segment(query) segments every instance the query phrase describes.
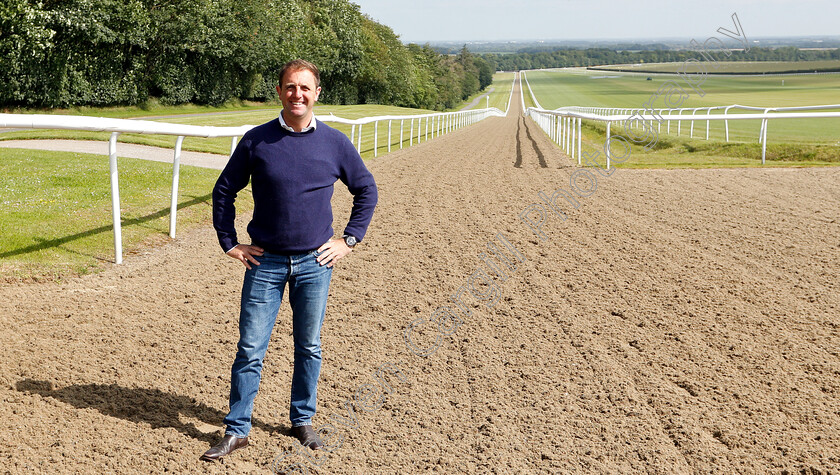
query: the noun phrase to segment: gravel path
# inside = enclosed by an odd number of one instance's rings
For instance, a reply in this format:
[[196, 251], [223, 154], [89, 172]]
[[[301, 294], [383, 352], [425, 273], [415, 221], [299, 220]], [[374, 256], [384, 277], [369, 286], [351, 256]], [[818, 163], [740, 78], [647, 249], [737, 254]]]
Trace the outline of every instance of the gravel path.
[[494, 91], [496, 87], [490, 87], [487, 92], [477, 97], [469, 103], [460, 109], [460, 111], [469, 110], [476, 106], [482, 100]]
[[[291, 369], [290, 310], [284, 302], [271, 342], [256, 403], [252, 446], [212, 466], [197, 459], [219, 435], [229, 392], [229, 368], [235, 353], [241, 266], [223, 256], [209, 225], [158, 248], [141, 250], [100, 273], [56, 283], [0, 287], [0, 344], [6, 352], [0, 364], [0, 411], [7, 427], [0, 459], [8, 473], [269, 473], [279, 455], [316, 473], [820, 473], [840, 471], [840, 169], [620, 170], [589, 182], [512, 101], [510, 113], [368, 162], [380, 186], [380, 204], [366, 240], [335, 272], [323, 335], [324, 361], [315, 426], [332, 422], [335, 450], [314, 461], [298, 453], [286, 420]], [[497, 232], [518, 252], [489, 268], [488, 242], [503, 250]], [[338, 229], [347, 220], [351, 196], [337, 190], [334, 201]], [[575, 210], [561, 195], [574, 177], [582, 195]], [[543, 209], [542, 238], [519, 219], [522, 212], [537, 222]], [[415, 352], [410, 351], [403, 336], [414, 321]], [[442, 317], [440, 334], [428, 320], [435, 315]], [[556, 198], [556, 213], [542, 200]]]

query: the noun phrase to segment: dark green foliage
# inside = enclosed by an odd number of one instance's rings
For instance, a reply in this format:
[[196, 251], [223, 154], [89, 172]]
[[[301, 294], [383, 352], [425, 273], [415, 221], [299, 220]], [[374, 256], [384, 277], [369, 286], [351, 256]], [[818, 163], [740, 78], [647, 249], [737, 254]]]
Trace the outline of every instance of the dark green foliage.
[[[675, 50], [664, 48], [656, 50], [622, 50], [603, 48], [573, 49], [575, 48], [557, 49], [553, 51], [532, 50], [522, 51], [512, 54], [486, 54], [481, 56], [486, 60], [496, 65], [496, 69], [508, 71], [528, 69], [591, 66], [636, 63], [682, 62], [690, 59], [704, 59], [698, 52], [689, 50]], [[840, 49], [830, 50], [802, 50], [796, 47], [769, 48], [765, 47], [752, 47], [747, 51], [740, 50], [732, 51], [730, 56], [725, 56], [712, 48], [713, 57], [730, 61], [809, 61], [835, 59], [840, 59]]]
[[4, 0], [0, 5], [0, 106], [44, 107], [134, 105], [156, 96], [164, 104], [186, 103], [219, 104], [232, 99], [266, 100], [276, 98], [277, 73], [286, 60], [305, 58], [319, 65], [323, 87], [321, 101], [328, 103], [376, 103], [425, 108], [451, 107], [491, 83], [493, 70], [488, 62], [464, 50], [456, 57], [440, 56], [427, 46], [403, 45], [393, 30], [362, 15], [357, 5], [345, 0]]

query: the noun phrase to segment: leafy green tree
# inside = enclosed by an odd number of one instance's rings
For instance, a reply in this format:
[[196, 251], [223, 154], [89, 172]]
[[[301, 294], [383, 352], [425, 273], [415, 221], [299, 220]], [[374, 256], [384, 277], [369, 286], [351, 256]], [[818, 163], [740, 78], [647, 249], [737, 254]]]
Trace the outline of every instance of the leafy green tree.
[[[39, 88], [39, 76], [36, 70], [39, 66], [45, 64], [52, 48], [55, 32], [49, 26], [52, 15], [37, 5], [31, 5], [25, 0], [4, 0], [0, 5], [0, 104], [14, 104], [35, 105], [37, 101], [32, 100], [32, 92]], [[40, 72], [48, 73], [50, 68], [46, 68]], [[41, 90], [41, 94], [50, 92]]]
[[472, 53], [467, 48], [465, 44], [457, 56], [457, 62], [460, 66], [461, 99], [465, 99], [480, 89], [480, 83], [478, 77], [478, 70], [475, 64]]
[[392, 29], [363, 16], [357, 5], [347, 0], [4, 0], [0, 6], [0, 106], [19, 105], [41, 107], [136, 104], [155, 96], [170, 104], [190, 102], [217, 104], [233, 99], [275, 99], [278, 70], [286, 61], [302, 57], [320, 65], [324, 87], [320, 100], [332, 103], [370, 102], [429, 108], [447, 108], [490, 83], [495, 62], [472, 55], [465, 46], [457, 56], [442, 56], [427, 46], [403, 45]]
[[493, 76], [494, 70], [490, 63], [486, 59], [476, 56], [473, 60], [478, 73], [479, 86], [482, 91], [493, 82]]

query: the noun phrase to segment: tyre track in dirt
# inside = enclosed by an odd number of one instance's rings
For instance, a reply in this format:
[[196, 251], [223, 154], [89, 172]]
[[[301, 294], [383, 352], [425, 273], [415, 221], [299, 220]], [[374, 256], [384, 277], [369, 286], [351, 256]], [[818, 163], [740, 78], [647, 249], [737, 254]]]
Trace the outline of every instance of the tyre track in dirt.
[[[519, 220], [521, 212], [558, 188], [570, 190], [570, 177], [578, 168], [513, 103], [508, 117], [491, 119], [368, 162], [380, 188], [380, 203], [365, 242], [335, 271], [323, 335], [324, 361], [316, 426], [347, 412], [345, 404], [386, 363], [397, 363], [406, 380], [388, 379], [393, 388], [376, 411], [356, 410], [356, 428], [335, 424], [345, 441], [317, 469], [302, 456], [289, 457], [318, 473], [649, 473], [838, 471], [840, 447], [840, 333], [838, 283], [840, 263], [840, 169], [618, 170], [609, 178], [596, 174], [599, 188], [562, 219], [548, 212], [541, 239]], [[209, 224], [164, 245], [128, 254], [124, 265], [59, 283], [4, 285], [0, 290], [0, 343], [8, 354], [0, 363], [0, 407], [10, 429], [0, 459], [9, 473], [109, 472], [114, 473], [269, 473], [274, 458], [297, 445], [287, 434], [287, 403], [291, 370], [290, 311], [284, 302], [272, 339], [255, 408], [252, 446], [213, 466], [196, 459], [218, 435], [227, 404], [230, 365], [236, 345], [240, 266], [222, 256]], [[463, 297], [463, 310], [450, 300], [477, 268], [485, 268], [479, 256], [499, 232], [525, 257], [499, 286], [499, 301], [491, 308], [475, 298]], [[429, 357], [419, 357], [407, 349], [402, 333], [414, 319], [428, 318], [441, 306], [450, 306], [464, 321]], [[351, 196], [338, 190], [334, 198], [337, 231], [348, 217]], [[421, 344], [431, 344], [433, 335], [417, 334]]]
[[523, 157], [521, 147], [521, 126], [524, 126], [525, 130], [525, 134], [530, 144], [531, 144], [536, 155], [541, 168], [547, 168], [548, 166], [545, 159], [545, 156], [531, 135], [530, 128], [524, 117], [519, 117], [517, 124], [517, 132], [516, 137], [517, 149], [516, 160], [514, 166], [521, 169]]

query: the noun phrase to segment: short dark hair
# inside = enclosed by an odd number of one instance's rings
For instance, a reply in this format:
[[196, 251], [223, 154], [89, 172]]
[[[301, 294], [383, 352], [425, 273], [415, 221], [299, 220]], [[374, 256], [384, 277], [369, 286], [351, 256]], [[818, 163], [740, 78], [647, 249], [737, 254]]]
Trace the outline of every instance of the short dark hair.
[[282, 82], [285, 74], [290, 71], [308, 70], [313, 74], [316, 82], [316, 87], [320, 87], [320, 75], [318, 67], [314, 64], [308, 61], [301, 59], [296, 59], [286, 63], [279, 72], [278, 77], [278, 82], [281, 87], [283, 86]]

